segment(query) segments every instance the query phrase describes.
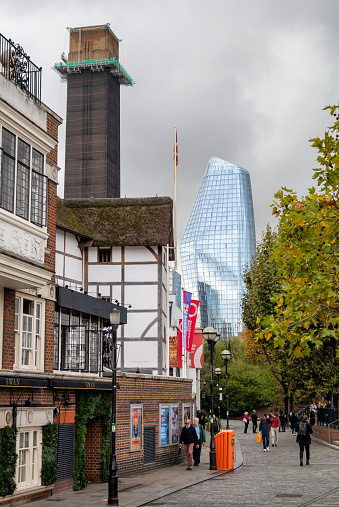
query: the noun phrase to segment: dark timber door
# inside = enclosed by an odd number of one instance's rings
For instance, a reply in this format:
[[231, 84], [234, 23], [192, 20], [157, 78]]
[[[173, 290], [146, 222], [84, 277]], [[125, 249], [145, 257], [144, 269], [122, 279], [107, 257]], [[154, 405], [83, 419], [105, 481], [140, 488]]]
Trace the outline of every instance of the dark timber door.
[[57, 461], [58, 463], [57, 477], [57, 481], [73, 477], [74, 451], [74, 424], [59, 424], [58, 429]]
[[144, 429], [144, 463], [150, 463], [155, 462], [155, 426], [145, 426]]

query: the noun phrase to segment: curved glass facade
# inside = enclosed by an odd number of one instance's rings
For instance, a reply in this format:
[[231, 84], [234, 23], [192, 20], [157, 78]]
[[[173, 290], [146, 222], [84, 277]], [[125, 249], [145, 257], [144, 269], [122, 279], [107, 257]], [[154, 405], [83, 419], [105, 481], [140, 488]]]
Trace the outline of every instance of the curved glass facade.
[[245, 169], [215, 157], [211, 157], [183, 236], [180, 249], [181, 263], [185, 290], [192, 292], [194, 298], [200, 299], [200, 312], [198, 325], [203, 328], [211, 326], [217, 329], [224, 338], [235, 335], [242, 330], [240, 305], [243, 291], [242, 275], [243, 267], [249, 263], [255, 252], [256, 245], [254, 215], [250, 178], [249, 174]]

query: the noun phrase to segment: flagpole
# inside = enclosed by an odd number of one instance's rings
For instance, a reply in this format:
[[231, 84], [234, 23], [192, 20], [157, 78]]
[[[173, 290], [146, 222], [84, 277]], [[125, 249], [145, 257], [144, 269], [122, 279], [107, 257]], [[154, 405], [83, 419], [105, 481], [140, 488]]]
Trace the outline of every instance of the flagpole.
[[178, 268], [177, 267], [177, 186], [176, 182], [177, 164], [177, 155], [178, 151], [177, 140], [177, 130], [175, 126], [174, 131], [175, 129], [174, 154], [174, 252], [175, 256], [174, 265], [174, 269]]

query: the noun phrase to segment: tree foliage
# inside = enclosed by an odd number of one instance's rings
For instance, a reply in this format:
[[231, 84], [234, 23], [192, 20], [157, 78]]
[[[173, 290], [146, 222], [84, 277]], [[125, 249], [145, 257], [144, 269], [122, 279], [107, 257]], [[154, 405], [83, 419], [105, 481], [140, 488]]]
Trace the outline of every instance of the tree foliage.
[[[325, 134], [324, 139], [316, 138], [311, 140], [312, 144], [318, 151], [317, 160], [321, 167], [314, 170], [313, 178], [317, 181], [318, 190], [314, 187], [310, 188], [308, 195], [299, 199], [294, 191], [283, 188], [275, 194], [275, 200], [272, 206], [274, 215], [280, 219], [279, 231], [273, 249], [272, 258], [277, 267], [281, 290], [273, 299], [275, 310], [261, 321], [261, 338], [268, 340], [273, 339], [275, 346], [281, 349], [287, 347], [290, 354], [296, 357], [309, 357], [314, 349], [320, 350], [327, 340], [334, 345], [338, 337], [339, 313], [339, 237], [339, 145], [338, 136], [339, 124], [337, 116], [334, 123]], [[330, 115], [336, 116], [336, 107], [329, 107]]]
[[[230, 415], [237, 415], [249, 410], [263, 406], [271, 406], [275, 405], [279, 388], [276, 380], [266, 364], [259, 365], [250, 363], [245, 356], [245, 343], [241, 337], [233, 337], [229, 340], [221, 340], [216, 344], [213, 357], [213, 369], [217, 368], [221, 368], [221, 372], [219, 383], [223, 397], [221, 404], [221, 415], [226, 417], [226, 369], [225, 364], [221, 356], [221, 352], [225, 349], [230, 350], [232, 357], [228, 364], [228, 379], [229, 409]], [[210, 407], [210, 352], [206, 343], [205, 345], [204, 354], [204, 369], [201, 375], [201, 389], [204, 394], [202, 401], [204, 407], [209, 413]], [[218, 393], [216, 387], [217, 379], [214, 374], [214, 412], [218, 415]]]

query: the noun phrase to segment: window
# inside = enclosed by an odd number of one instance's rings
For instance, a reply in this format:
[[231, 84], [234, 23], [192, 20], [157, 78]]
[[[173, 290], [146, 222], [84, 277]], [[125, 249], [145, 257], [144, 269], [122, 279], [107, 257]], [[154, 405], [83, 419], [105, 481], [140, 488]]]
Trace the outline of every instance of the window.
[[98, 262], [101, 263], [107, 263], [111, 262], [111, 250], [109, 249], [99, 248], [98, 251]]
[[15, 368], [43, 371], [43, 352], [42, 347], [43, 341], [43, 331], [44, 327], [43, 320], [43, 301], [36, 299], [29, 299], [25, 296], [17, 296], [15, 299], [15, 333], [16, 353]]
[[28, 487], [40, 484], [40, 457], [39, 448], [41, 448], [41, 432], [36, 429], [25, 430], [27, 429], [19, 431], [17, 442], [17, 452], [18, 456], [17, 469], [17, 487], [19, 488]]
[[0, 169], [0, 207], [22, 218], [40, 226], [46, 226], [47, 188], [47, 178], [44, 174], [44, 157], [41, 153], [24, 141], [16, 136], [6, 129], [2, 127], [2, 140], [1, 144], [2, 154]]
[[65, 308], [58, 307], [55, 312], [54, 329], [54, 370], [82, 371], [96, 373], [101, 372], [102, 368], [102, 331], [100, 331], [102, 324], [101, 320], [96, 316], [83, 313]]

